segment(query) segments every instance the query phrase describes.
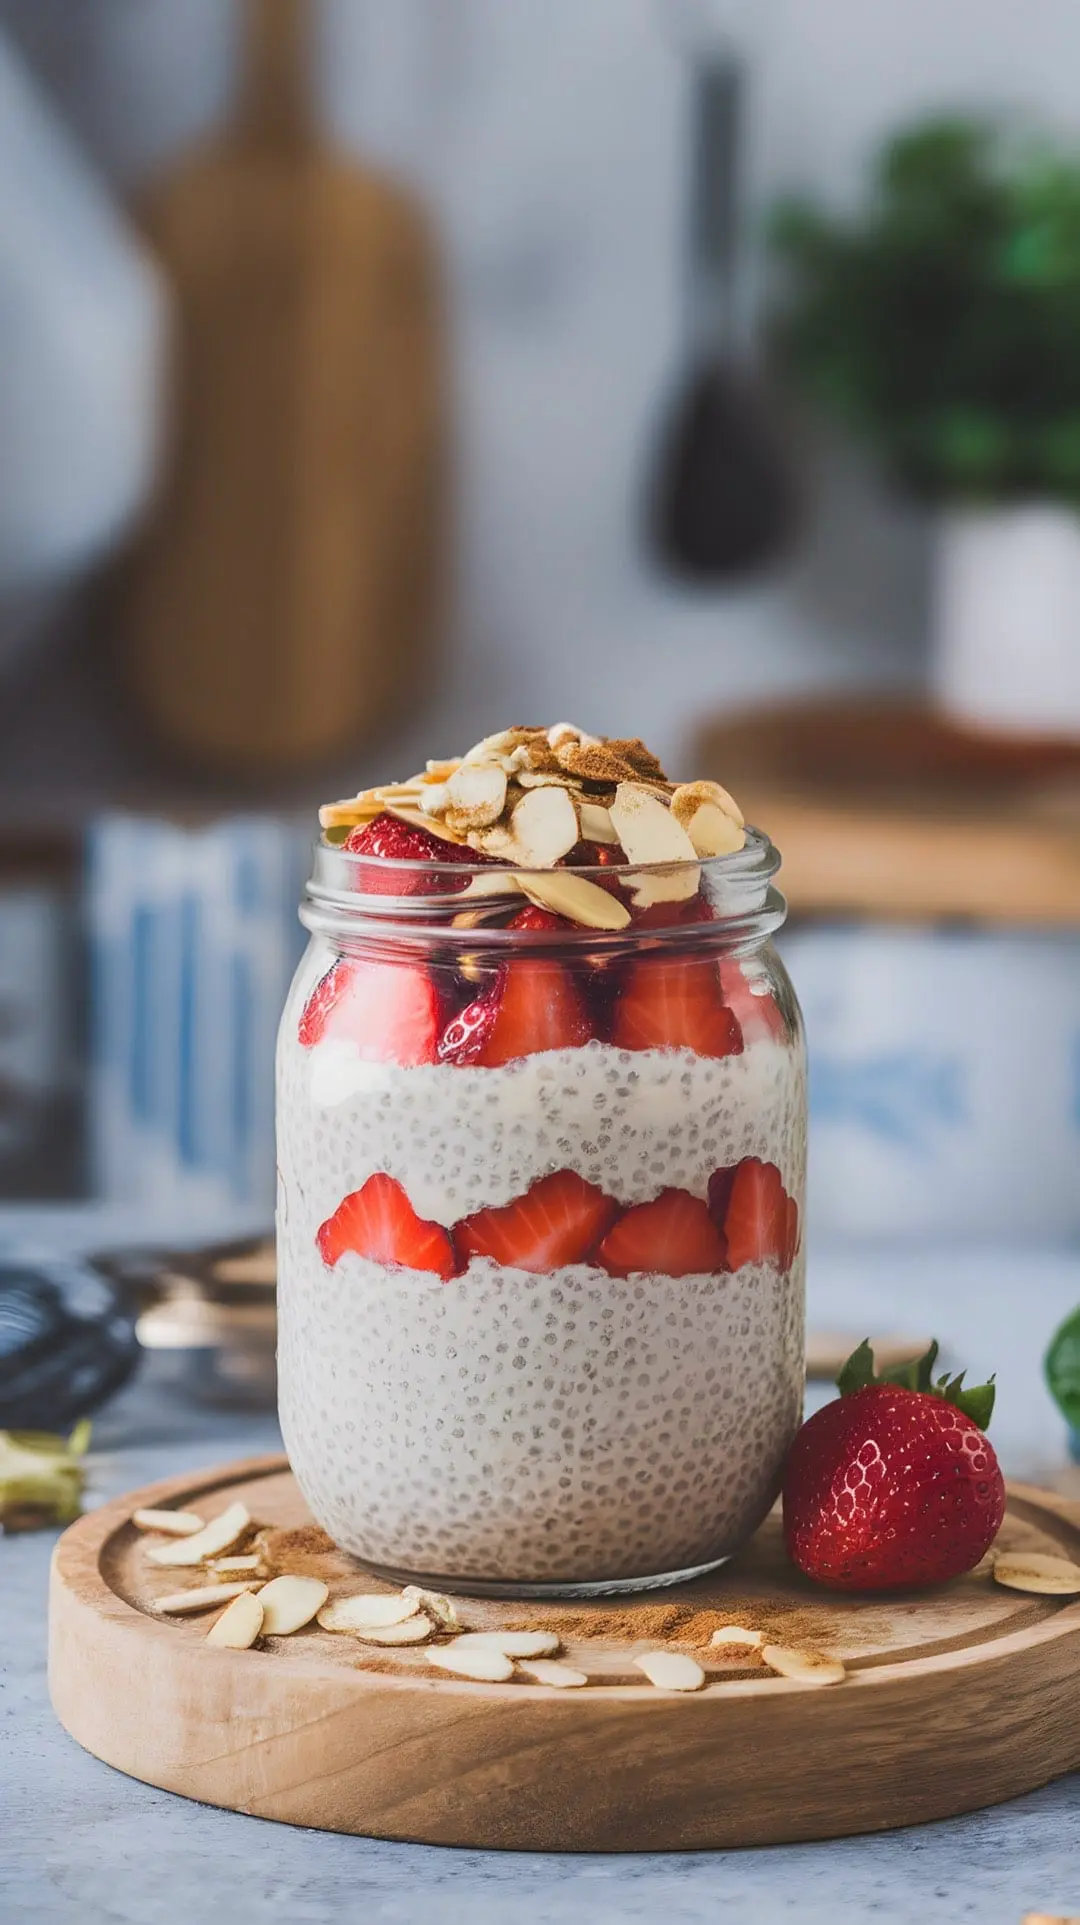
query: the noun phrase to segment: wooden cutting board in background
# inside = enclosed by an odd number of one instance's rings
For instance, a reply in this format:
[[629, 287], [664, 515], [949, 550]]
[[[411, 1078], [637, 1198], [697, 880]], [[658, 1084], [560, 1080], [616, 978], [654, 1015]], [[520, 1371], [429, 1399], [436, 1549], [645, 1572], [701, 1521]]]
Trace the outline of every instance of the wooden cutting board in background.
[[1072, 928], [1080, 925], [1080, 742], [1014, 739], [962, 730], [927, 709], [901, 702], [832, 699], [750, 710], [704, 727], [691, 765], [725, 784], [738, 798], [748, 818], [766, 830], [783, 853], [782, 886], [794, 913], [924, 921], [959, 918], [990, 926]]
[[126, 573], [122, 617], [129, 674], [142, 713], [163, 741], [205, 765], [253, 774], [312, 762], [373, 729], [414, 687], [436, 617], [443, 526], [443, 386], [438, 265], [426, 221], [408, 194], [325, 146], [314, 131], [307, 76], [308, 0], [244, 0], [240, 101], [235, 124], [161, 182], [145, 204], [145, 228], [173, 287], [176, 316], [173, 444], [159, 499]]

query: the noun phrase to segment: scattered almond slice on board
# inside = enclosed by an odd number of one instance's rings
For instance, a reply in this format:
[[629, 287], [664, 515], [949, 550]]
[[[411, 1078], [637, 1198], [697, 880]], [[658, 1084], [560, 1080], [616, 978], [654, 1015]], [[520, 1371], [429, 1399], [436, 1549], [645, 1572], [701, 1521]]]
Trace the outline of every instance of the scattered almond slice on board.
[[140, 1530], [179, 1538], [190, 1537], [205, 1529], [204, 1519], [191, 1512], [147, 1509], [141, 1509], [134, 1512], [131, 1521], [134, 1527]]
[[353, 1594], [337, 1598], [322, 1605], [317, 1614], [319, 1624], [323, 1629], [335, 1632], [356, 1633], [365, 1629], [398, 1625], [416, 1614], [417, 1604], [403, 1595], [389, 1594]]
[[235, 1582], [196, 1587], [184, 1592], [172, 1594], [152, 1600], [151, 1608], [157, 1613], [171, 1615], [193, 1614], [225, 1604], [242, 1594], [254, 1590], [255, 1586], [249, 1582]]
[[519, 1661], [518, 1670], [534, 1681], [557, 1689], [576, 1688], [587, 1685], [589, 1681], [587, 1674], [565, 1663], [541, 1659], [532, 1661]]
[[684, 1654], [668, 1650], [654, 1650], [634, 1658], [632, 1662], [656, 1688], [682, 1692], [692, 1692], [701, 1689], [706, 1684], [706, 1674], [696, 1660]]
[[251, 1518], [245, 1506], [237, 1501], [197, 1532], [167, 1545], [148, 1548], [146, 1557], [157, 1565], [168, 1567], [195, 1566], [214, 1556], [232, 1549], [250, 1528]]
[[456, 1607], [450, 1597], [430, 1591], [414, 1585], [407, 1585], [402, 1592], [402, 1601], [407, 1601], [413, 1610], [426, 1613], [442, 1630], [460, 1630], [460, 1622]]
[[709, 1641], [710, 1647], [744, 1647], [760, 1650], [764, 1644], [764, 1633], [736, 1625], [725, 1625], [714, 1630]]
[[1007, 1588], [1036, 1595], [1067, 1596], [1080, 1594], [1080, 1566], [1062, 1557], [1044, 1553], [1016, 1552], [1000, 1552], [994, 1560], [993, 1575], [995, 1582]]
[[262, 1557], [258, 1553], [207, 1559], [208, 1567], [219, 1577], [224, 1579], [254, 1577], [266, 1574]]
[[251, 1592], [243, 1592], [230, 1602], [207, 1633], [207, 1641], [215, 1645], [238, 1650], [250, 1648], [261, 1634], [264, 1614], [259, 1596]]
[[363, 1642], [381, 1646], [402, 1646], [426, 1642], [432, 1635], [436, 1627], [431, 1618], [424, 1614], [417, 1613], [398, 1623], [379, 1627], [368, 1626], [358, 1630], [355, 1635]]
[[627, 927], [631, 919], [629, 911], [624, 904], [606, 890], [569, 870], [556, 870], [549, 875], [519, 874], [517, 879], [522, 892], [532, 902], [585, 927], [600, 930], [619, 930]]
[[785, 1678], [812, 1686], [822, 1686], [842, 1683], [847, 1674], [844, 1665], [839, 1661], [815, 1652], [766, 1643], [762, 1648], [762, 1656], [768, 1667]]
[[259, 1597], [263, 1610], [263, 1634], [269, 1636], [286, 1636], [292, 1634], [310, 1622], [325, 1603], [329, 1594], [328, 1586], [320, 1580], [308, 1577], [283, 1575], [273, 1579], [260, 1590]]
[[493, 1630], [467, 1633], [455, 1640], [455, 1649], [491, 1649], [511, 1658], [538, 1658], [554, 1656], [561, 1647], [561, 1640], [554, 1632], [538, 1631]]
[[500, 1652], [490, 1648], [469, 1647], [462, 1649], [456, 1640], [449, 1644], [430, 1648], [426, 1654], [429, 1663], [451, 1674], [475, 1680], [497, 1683], [509, 1681], [514, 1675], [514, 1662]]

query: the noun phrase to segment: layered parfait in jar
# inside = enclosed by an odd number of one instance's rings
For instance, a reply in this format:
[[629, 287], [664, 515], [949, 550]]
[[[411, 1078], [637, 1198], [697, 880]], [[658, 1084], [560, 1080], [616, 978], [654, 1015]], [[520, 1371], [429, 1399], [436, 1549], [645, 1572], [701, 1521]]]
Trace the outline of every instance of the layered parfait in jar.
[[775, 1498], [785, 1453], [801, 1418], [804, 1371], [803, 1209], [806, 1074], [798, 1005], [769, 938], [783, 920], [775, 850], [716, 782], [672, 783], [643, 744], [558, 727], [507, 729], [411, 779], [327, 806], [303, 917], [313, 937], [283, 1016], [278, 1055], [280, 1407], [290, 1461], [314, 1516], [346, 1552], [393, 1578], [493, 1594], [583, 1594], [674, 1582], [720, 1563], [748, 1539]]

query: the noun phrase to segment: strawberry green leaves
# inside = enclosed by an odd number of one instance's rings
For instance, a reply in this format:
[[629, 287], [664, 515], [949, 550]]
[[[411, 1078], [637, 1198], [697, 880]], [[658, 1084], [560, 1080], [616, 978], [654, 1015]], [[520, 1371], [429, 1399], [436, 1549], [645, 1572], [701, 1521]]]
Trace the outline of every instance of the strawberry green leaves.
[[844, 1397], [871, 1386], [890, 1385], [941, 1398], [963, 1412], [983, 1431], [988, 1427], [993, 1411], [996, 1392], [993, 1378], [982, 1386], [964, 1387], [964, 1371], [951, 1377], [946, 1373], [935, 1381], [932, 1373], [940, 1353], [936, 1339], [921, 1358], [877, 1372], [870, 1340], [864, 1340], [847, 1361], [837, 1379], [837, 1388]]

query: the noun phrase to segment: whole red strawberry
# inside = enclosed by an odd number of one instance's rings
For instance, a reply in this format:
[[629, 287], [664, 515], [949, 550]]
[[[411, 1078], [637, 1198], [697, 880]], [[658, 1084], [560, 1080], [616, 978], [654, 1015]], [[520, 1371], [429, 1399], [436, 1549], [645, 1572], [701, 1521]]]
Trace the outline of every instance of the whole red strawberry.
[[784, 1532], [790, 1557], [806, 1575], [837, 1590], [868, 1591], [937, 1584], [974, 1568], [994, 1540], [1005, 1513], [1005, 1486], [996, 1456], [983, 1432], [993, 1410], [994, 1383], [965, 1390], [962, 1376], [932, 1382], [937, 1343], [917, 1363], [875, 1376], [872, 1349], [864, 1341], [837, 1379], [841, 1396], [813, 1415], [798, 1433], [786, 1462], [783, 1497]]

